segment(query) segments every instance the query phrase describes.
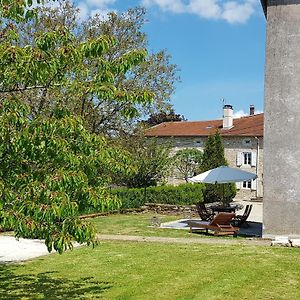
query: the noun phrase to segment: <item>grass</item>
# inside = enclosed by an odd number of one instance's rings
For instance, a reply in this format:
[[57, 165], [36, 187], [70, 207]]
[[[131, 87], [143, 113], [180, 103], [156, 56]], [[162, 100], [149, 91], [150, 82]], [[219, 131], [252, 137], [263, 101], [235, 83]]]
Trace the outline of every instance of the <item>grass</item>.
[[55, 254], [18, 265], [0, 265], [0, 299], [152, 299], [255, 299], [300, 299], [300, 282], [300, 249], [246, 246], [188, 245], [175, 244], [120, 242], [104, 242], [94, 249], [83, 247], [61, 255]]
[[[105, 234], [128, 235], [148, 236], [171, 237], [191, 237], [188, 230], [179, 230], [163, 228], [151, 227], [151, 220], [153, 216], [157, 216], [162, 222], [168, 222], [184, 218], [183, 216], [171, 216], [161, 215], [153, 213], [144, 213], [146, 214], [126, 215], [127, 214], [105, 216], [96, 218], [90, 220], [95, 226], [99, 234]], [[201, 235], [194, 234], [192, 237], [200, 238], [205, 235]]]
[[[0, 265], [0, 299], [76, 299], [146, 299], [182, 300], [193, 299], [224, 299], [228, 300], [239, 299], [300, 299], [300, 249], [294, 248], [280, 248], [256, 246], [192, 244], [177, 244], [125, 242], [102, 242], [94, 249], [87, 247], [81, 247], [62, 255], [54, 254], [20, 264]], [[120, 234], [152, 236], [191, 237], [187, 231], [152, 228], [148, 227], [153, 214], [115, 215], [97, 218], [92, 220], [100, 234]], [[159, 216], [163, 222], [179, 219], [175, 216]]]
[[179, 237], [184, 237], [189, 235], [188, 231], [182, 230], [167, 229], [163, 228], [151, 227], [151, 220], [153, 216], [157, 216], [162, 222], [167, 222], [177, 220], [183, 217], [179, 216], [172, 216], [160, 215], [153, 213], [146, 213], [144, 214], [125, 214], [105, 216], [96, 218], [90, 220], [95, 226], [99, 234], [106, 234], [129, 235], [152, 236]]
[[[96, 228], [99, 234], [129, 235], [144, 236], [172, 237], [189, 238], [200, 238], [207, 237], [205, 238], [213, 237], [213, 235], [195, 234], [190, 234], [188, 229], [184, 230], [171, 229], [155, 227], [150, 226], [151, 224], [151, 219], [155, 216], [159, 218], [162, 223], [167, 222], [174, 221], [180, 219], [187, 218], [183, 216], [162, 215], [153, 213], [145, 213], [143, 214], [119, 214], [100, 217], [94, 218], [90, 220]], [[223, 236], [223, 239], [238, 239], [241, 237]]]

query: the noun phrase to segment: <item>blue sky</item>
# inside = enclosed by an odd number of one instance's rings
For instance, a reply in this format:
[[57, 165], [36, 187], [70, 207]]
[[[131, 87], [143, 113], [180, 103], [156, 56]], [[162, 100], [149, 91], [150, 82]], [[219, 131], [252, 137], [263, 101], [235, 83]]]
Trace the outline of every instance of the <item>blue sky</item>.
[[90, 15], [98, 12], [102, 14], [110, 10], [122, 12], [130, 7], [139, 6], [147, 6], [149, 22], [144, 26], [144, 31], [148, 34], [149, 42], [149, 50], [157, 51], [164, 48], [172, 57], [172, 62], [178, 65], [181, 79], [171, 100], [176, 112], [182, 114], [189, 120], [202, 120], [222, 117], [222, 97], [227, 104], [232, 104], [237, 115], [248, 113], [250, 104], [254, 104], [257, 111], [263, 111], [263, 93], [265, 46], [265, 21], [259, 0], [127, 0], [78, 0], [77, 4], [81, 9], [82, 18], [86, 18]]

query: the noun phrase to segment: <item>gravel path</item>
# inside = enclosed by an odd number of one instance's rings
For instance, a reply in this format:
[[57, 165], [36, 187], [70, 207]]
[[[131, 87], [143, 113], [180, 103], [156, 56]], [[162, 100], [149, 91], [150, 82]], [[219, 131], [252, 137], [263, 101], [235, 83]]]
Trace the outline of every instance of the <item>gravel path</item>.
[[23, 239], [16, 240], [16, 238], [12, 236], [0, 236], [0, 262], [17, 262], [22, 261], [49, 254], [45, 245], [44, 241], [39, 240], [35, 240]]
[[119, 235], [102, 235], [98, 234], [96, 238], [100, 241], [123, 241], [146, 242], [172, 243], [189, 244], [193, 243], [200, 244], [233, 245], [241, 245], [264, 246], [270, 246], [271, 241], [267, 239], [260, 239], [250, 238], [246, 239], [232, 238], [228, 238], [216, 237], [206, 238], [202, 237], [196, 238], [182, 238], [160, 237], [147, 237], [141, 236]]

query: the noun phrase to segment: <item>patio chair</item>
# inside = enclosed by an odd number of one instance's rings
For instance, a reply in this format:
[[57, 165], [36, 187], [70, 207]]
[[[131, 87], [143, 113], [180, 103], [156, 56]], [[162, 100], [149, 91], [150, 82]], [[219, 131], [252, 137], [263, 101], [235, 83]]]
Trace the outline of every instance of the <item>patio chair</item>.
[[199, 215], [201, 219], [201, 220], [205, 221], [209, 221], [213, 219], [214, 215], [215, 214], [211, 211], [210, 213], [207, 209], [204, 203], [203, 202], [200, 202], [196, 203], [196, 208]]
[[216, 235], [231, 235], [236, 236], [238, 231], [239, 231], [239, 227], [236, 227], [230, 224], [230, 223], [236, 215], [233, 213], [227, 213], [221, 212], [215, 216], [211, 221], [206, 221], [194, 220], [192, 219], [187, 221], [188, 224], [190, 228], [190, 233], [192, 233], [193, 229], [205, 229], [207, 234], [209, 229], [210, 230], [214, 231], [215, 236]]
[[244, 211], [243, 215], [236, 215], [234, 219], [233, 219], [231, 223], [235, 226], [240, 227], [243, 225], [247, 225], [245, 226], [248, 227], [250, 226], [247, 220], [251, 212], [253, 205], [246, 205], [246, 207]]

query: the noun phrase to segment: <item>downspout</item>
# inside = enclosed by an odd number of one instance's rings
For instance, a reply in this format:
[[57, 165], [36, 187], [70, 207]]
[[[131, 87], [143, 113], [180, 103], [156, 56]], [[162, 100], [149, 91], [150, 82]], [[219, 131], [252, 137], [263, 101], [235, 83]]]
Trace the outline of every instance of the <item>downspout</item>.
[[258, 197], [259, 192], [258, 194], [259, 185], [258, 183], [259, 183], [258, 171], [259, 165], [259, 138], [257, 136], [253, 137], [255, 138], [257, 142], [256, 157], [256, 171], [257, 179], [256, 194], [256, 200]]

